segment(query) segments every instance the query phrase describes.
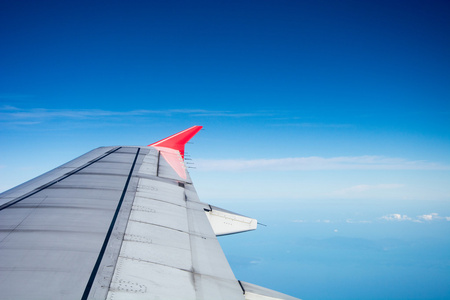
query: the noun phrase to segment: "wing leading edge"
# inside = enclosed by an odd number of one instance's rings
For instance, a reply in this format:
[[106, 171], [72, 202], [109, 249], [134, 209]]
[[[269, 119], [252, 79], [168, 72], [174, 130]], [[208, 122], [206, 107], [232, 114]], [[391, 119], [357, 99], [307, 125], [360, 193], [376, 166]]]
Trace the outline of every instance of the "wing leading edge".
[[200, 201], [184, 164], [184, 145], [203, 127], [195, 126], [146, 147], [101, 147], [13, 189], [0, 194], [0, 287], [3, 299], [232, 299], [296, 299], [285, 295], [236, 280], [236, 279], [215, 236], [256, 229], [256, 220], [209, 205]]

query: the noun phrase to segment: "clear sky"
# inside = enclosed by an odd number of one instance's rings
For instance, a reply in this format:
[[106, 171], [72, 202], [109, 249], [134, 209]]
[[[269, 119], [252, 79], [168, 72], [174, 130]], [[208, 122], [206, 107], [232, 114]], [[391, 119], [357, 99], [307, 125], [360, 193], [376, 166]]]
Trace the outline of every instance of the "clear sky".
[[195, 167], [191, 173], [201, 200], [257, 218], [268, 226], [251, 233], [219, 238], [237, 277], [306, 299], [445, 299], [450, 297], [450, 135], [450, 4], [446, 1], [15, 1], [3, 0], [0, 4], [0, 192], [57, 166], [98, 146], [115, 145], [146, 145], [194, 125], [205, 127], [187, 147]]

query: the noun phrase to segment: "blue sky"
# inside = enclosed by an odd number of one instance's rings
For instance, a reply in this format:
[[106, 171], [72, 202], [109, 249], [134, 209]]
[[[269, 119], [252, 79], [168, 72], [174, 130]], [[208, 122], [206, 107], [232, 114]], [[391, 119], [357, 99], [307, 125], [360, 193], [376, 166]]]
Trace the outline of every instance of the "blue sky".
[[187, 148], [197, 169], [190, 170], [198, 192], [203, 201], [258, 218], [269, 225], [255, 232], [220, 239], [238, 278], [280, 290], [305, 299], [360, 299], [363, 294], [386, 299], [416, 298], [443, 299], [449, 297], [450, 261], [448, 236], [450, 229], [450, 58], [450, 5], [444, 1], [178, 1], [1, 1], [0, 9], [0, 187], [3, 191], [99, 146], [108, 145], [145, 145], [194, 125], [205, 127]]

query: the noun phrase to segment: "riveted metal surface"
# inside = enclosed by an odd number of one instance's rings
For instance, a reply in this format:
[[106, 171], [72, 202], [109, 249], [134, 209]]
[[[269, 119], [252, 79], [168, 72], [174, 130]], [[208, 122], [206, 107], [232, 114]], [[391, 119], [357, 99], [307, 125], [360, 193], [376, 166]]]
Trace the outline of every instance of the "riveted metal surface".
[[174, 183], [169, 183], [148, 179], [142, 177], [139, 181], [136, 197], [148, 199], [152, 199], [183, 206], [185, 205], [184, 189], [180, 187]]
[[[158, 178], [140, 178], [137, 189], [124, 239], [108, 295], [108, 299], [126, 299], [132, 295], [138, 299], [190, 299], [243, 299], [242, 291], [231, 270], [206, 216], [203, 209], [209, 205], [198, 202], [198, 197], [192, 185], [181, 185], [178, 176], [172, 176], [173, 181], [162, 181]], [[131, 289], [125, 290], [122, 283], [130, 281], [146, 287], [148, 292], [134, 293]]]
[[130, 293], [120, 288], [122, 281], [128, 281], [128, 279], [115, 279], [111, 282], [110, 291], [108, 295], [108, 299], [121, 300], [138, 299], [197, 299], [196, 292], [192, 283], [192, 273], [186, 271], [149, 262], [123, 258], [119, 258], [115, 275], [125, 278], [132, 278], [131, 281], [142, 286], [146, 289], [147, 293]]
[[149, 155], [145, 155], [145, 156], [141, 165], [139, 169], [139, 173], [142, 174], [157, 176], [158, 162], [158, 152], [157, 150], [153, 148], [149, 148]]
[[56, 168], [33, 179], [0, 194], [0, 205], [33, 191], [42, 186], [47, 184], [52, 181], [55, 180], [76, 169], [105, 154], [109, 151], [119, 148], [120, 147], [100, 147], [89, 152], [67, 163]]
[[159, 177], [171, 179], [184, 182], [191, 182], [191, 179], [188, 172], [184, 162], [179, 154], [177, 156], [179, 161], [177, 162], [185, 172], [186, 178], [182, 178], [167, 161], [162, 154], [161, 156], [160, 154], [159, 158], [158, 175]]
[[[83, 167], [82, 164], [93, 160], [92, 153], [88, 153], [86, 157], [81, 157], [77, 160], [81, 165], [70, 163], [72, 171], [82, 166], [80, 173], [71, 173], [47, 187], [39, 188], [43, 180], [55, 180], [68, 170], [64, 167], [58, 168], [30, 184], [7, 193], [7, 197], [12, 195], [21, 197], [21, 193], [26, 193], [33, 189], [39, 189], [35, 193], [0, 211], [0, 231], [9, 233], [3, 236], [0, 245], [0, 287], [2, 299], [49, 299], [53, 298], [68, 299], [80, 299], [97, 258], [116, 207], [127, 180], [126, 169], [129, 173], [137, 149], [133, 149], [127, 153], [112, 153], [93, 163]], [[121, 163], [102, 164], [102, 174], [96, 164], [110, 156], [120, 159]], [[100, 158], [105, 152], [94, 151]], [[103, 151], [112, 150], [104, 147]]]

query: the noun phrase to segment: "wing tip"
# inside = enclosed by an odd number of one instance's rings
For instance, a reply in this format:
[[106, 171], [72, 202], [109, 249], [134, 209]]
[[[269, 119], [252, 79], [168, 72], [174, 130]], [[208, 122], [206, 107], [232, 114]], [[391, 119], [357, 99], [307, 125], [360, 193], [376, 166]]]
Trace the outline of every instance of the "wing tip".
[[204, 126], [196, 125], [189, 128], [172, 135], [166, 138], [156, 142], [148, 145], [154, 147], [161, 147], [168, 148], [179, 151], [184, 160], [184, 152], [185, 144], [203, 128]]
[[203, 126], [197, 125], [196, 125], [189, 128], [172, 135], [156, 142], [148, 145], [149, 146], [157, 146], [171, 148], [177, 150], [176, 148], [180, 145], [184, 145], [195, 135], [203, 128]]

